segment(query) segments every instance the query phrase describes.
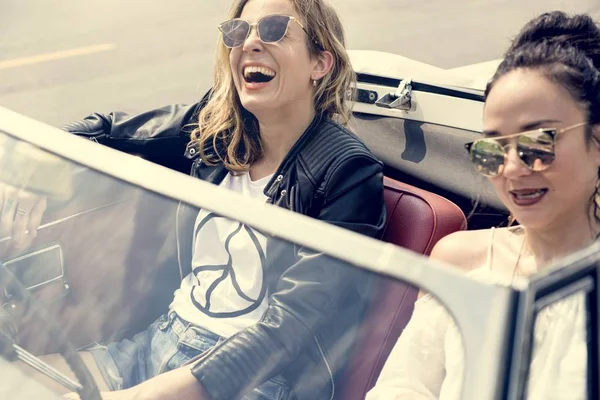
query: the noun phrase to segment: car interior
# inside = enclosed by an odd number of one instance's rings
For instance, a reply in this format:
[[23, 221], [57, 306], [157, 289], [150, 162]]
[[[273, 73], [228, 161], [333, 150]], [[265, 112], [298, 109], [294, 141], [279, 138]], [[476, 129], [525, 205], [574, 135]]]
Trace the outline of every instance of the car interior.
[[[24, 285], [56, 324], [62, 328], [73, 345], [79, 348], [95, 342], [110, 342], [143, 330], [166, 309], [180, 280], [177, 265], [175, 227], [176, 201], [82, 167], [71, 170], [73, 197], [56, 195], [51, 198], [36, 240], [31, 247], [23, 251], [14, 252], [9, 238], [0, 239], [1, 261]], [[478, 229], [505, 224], [508, 214], [468, 161], [464, 145], [478, 135], [477, 130], [445, 125], [427, 115], [416, 118], [380, 114], [374, 98], [394, 91], [398, 81], [363, 75], [359, 79], [359, 87], [373, 91], [373, 85], [379, 85], [375, 96], [363, 93], [356, 99], [366, 107], [355, 113], [354, 131], [385, 164], [385, 198], [387, 221], [383, 240], [427, 256], [439, 238], [462, 229]], [[366, 392], [374, 385], [388, 355], [411, 316], [418, 289], [399, 282], [379, 277], [352, 355], [344, 376], [339, 378], [340, 399], [363, 400]], [[39, 355], [57, 352], [56, 343], [44, 334], [44, 322], [32, 314], [8, 284], [0, 295], [2, 305], [19, 317], [19, 343], [33, 353]], [[459, 100], [482, 104], [481, 93], [432, 85], [415, 85], [414, 89], [418, 112], [418, 92], [443, 97], [448, 101]]]

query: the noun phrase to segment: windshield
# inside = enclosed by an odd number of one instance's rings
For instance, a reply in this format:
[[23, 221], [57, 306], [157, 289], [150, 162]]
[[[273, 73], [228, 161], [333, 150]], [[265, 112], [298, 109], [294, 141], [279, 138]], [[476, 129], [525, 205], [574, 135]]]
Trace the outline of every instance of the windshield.
[[[417, 254], [253, 200], [244, 199], [237, 194], [58, 131], [7, 112], [4, 121], [27, 137], [27, 132], [43, 132], [39, 143], [69, 155], [75, 162], [3, 133], [0, 182], [4, 193], [16, 190], [47, 201], [38, 235], [25, 247], [9, 234], [0, 239], [2, 266], [2, 304], [9, 317], [2, 330], [29, 355], [41, 356], [60, 352], [65, 349], [55, 332], [63, 332], [72, 348], [93, 353], [124, 339], [135, 342], [136, 334], [150, 327], [173, 326], [192, 354], [205, 347], [195, 339], [202, 334], [215, 339], [211, 346], [227, 346], [227, 339], [243, 331], [252, 339], [255, 325], [270, 332], [276, 326], [289, 332], [283, 338], [273, 334], [281, 351], [274, 351], [261, 365], [284, 366], [290, 357], [317, 357], [313, 371], [283, 373], [284, 380], [297, 379], [296, 390], [312, 390], [314, 379], [325, 379], [322, 390], [343, 392], [359, 382], [368, 389], [371, 372], [382, 368], [381, 351], [389, 352], [410, 317], [419, 288], [425, 295], [425, 307], [433, 307], [456, 330], [451, 339], [457, 343], [456, 360], [464, 360], [467, 374], [457, 373], [457, 383], [466, 378], [465, 398], [478, 398], [497, 389], [501, 365], [480, 368], [480, 352], [501, 356], [512, 305], [511, 292], [507, 288], [466, 278], [446, 267], [433, 265]], [[57, 393], [56, 385], [13, 360], [4, 341], [2, 369], [11, 372], [0, 375], [0, 392], [12, 399], [24, 398], [22, 379], [32, 379]], [[306, 317], [281, 328], [277, 308], [286, 309], [295, 303], [307, 315], [329, 313], [327, 319], [317, 323]], [[330, 299], [321, 286], [343, 287], [344, 298]], [[176, 318], [211, 328], [211, 336], [201, 329], [187, 330]], [[242, 345], [224, 351], [232, 358], [245, 357]], [[298, 340], [314, 342], [313, 353], [296, 348]], [[306, 284], [306, 273], [323, 277], [311, 284]], [[485, 317], [492, 303], [496, 311], [494, 320]], [[274, 374], [267, 367], [256, 379]], [[489, 382], [489, 386], [472, 385], [470, 380]], [[494, 335], [480, 334], [493, 329]], [[233, 374], [231, 380], [243, 379]]]

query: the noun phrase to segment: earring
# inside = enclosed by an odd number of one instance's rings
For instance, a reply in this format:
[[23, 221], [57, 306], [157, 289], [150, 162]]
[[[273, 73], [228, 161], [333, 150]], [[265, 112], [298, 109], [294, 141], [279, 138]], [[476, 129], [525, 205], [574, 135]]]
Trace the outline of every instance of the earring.
[[313, 80], [312, 83], [313, 87], [317, 87], [318, 83], [318, 82], [317, 80]]
[[594, 195], [594, 213], [595, 217], [599, 222], [600, 220], [600, 179], [598, 179], [596, 183], [596, 189]]

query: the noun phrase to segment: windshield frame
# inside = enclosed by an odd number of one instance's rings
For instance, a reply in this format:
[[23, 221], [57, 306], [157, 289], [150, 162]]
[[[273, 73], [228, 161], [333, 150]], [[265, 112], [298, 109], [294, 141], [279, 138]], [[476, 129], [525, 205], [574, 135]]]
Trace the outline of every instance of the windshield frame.
[[[490, 283], [485, 283], [469, 279], [452, 267], [388, 243], [374, 239], [253, 199], [248, 199], [226, 189], [165, 168], [142, 159], [108, 148], [0, 107], [0, 131], [8, 135], [76, 163], [123, 181], [195, 207], [208, 209], [217, 214], [245, 223], [268, 234], [324, 253], [366, 270], [398, 279], [430, 293], [448, 309], [462, 334], [466, 366], [464, 375], [463, 399], [495, 398], [505, 390], [505, 379], [507, 375], [507, 358], [512, 347], [511, 331], [516, 319], [517, 295], [527, 288], [526, 283], [518, 280], [512, 288]], [[469, 293], [469, 296], [456, 296], [456, 293]], [[494, 310], [493, 316], [488, 310]]]

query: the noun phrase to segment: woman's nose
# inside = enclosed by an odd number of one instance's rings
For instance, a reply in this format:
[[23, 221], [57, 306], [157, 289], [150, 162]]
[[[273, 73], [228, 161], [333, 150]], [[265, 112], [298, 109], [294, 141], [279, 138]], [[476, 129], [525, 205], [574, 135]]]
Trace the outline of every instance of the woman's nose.
[[518, 154], [517, 149], [511, 146], [508, 150], [505, 156], [505, 160], [503, 170], [502, 172], [505, 177], [509, 179], [514, 179], [523, 176], [531, 174], [531, 170], [526, 166], [520, 158]]
[[262, 51], [263, 46], [262, 42], [259, 37], [258, 32], [258, 27], [254, 25], [250, 27], [250, 32], [243, 45], [243, 50], [247, 52], [258, 52]]

